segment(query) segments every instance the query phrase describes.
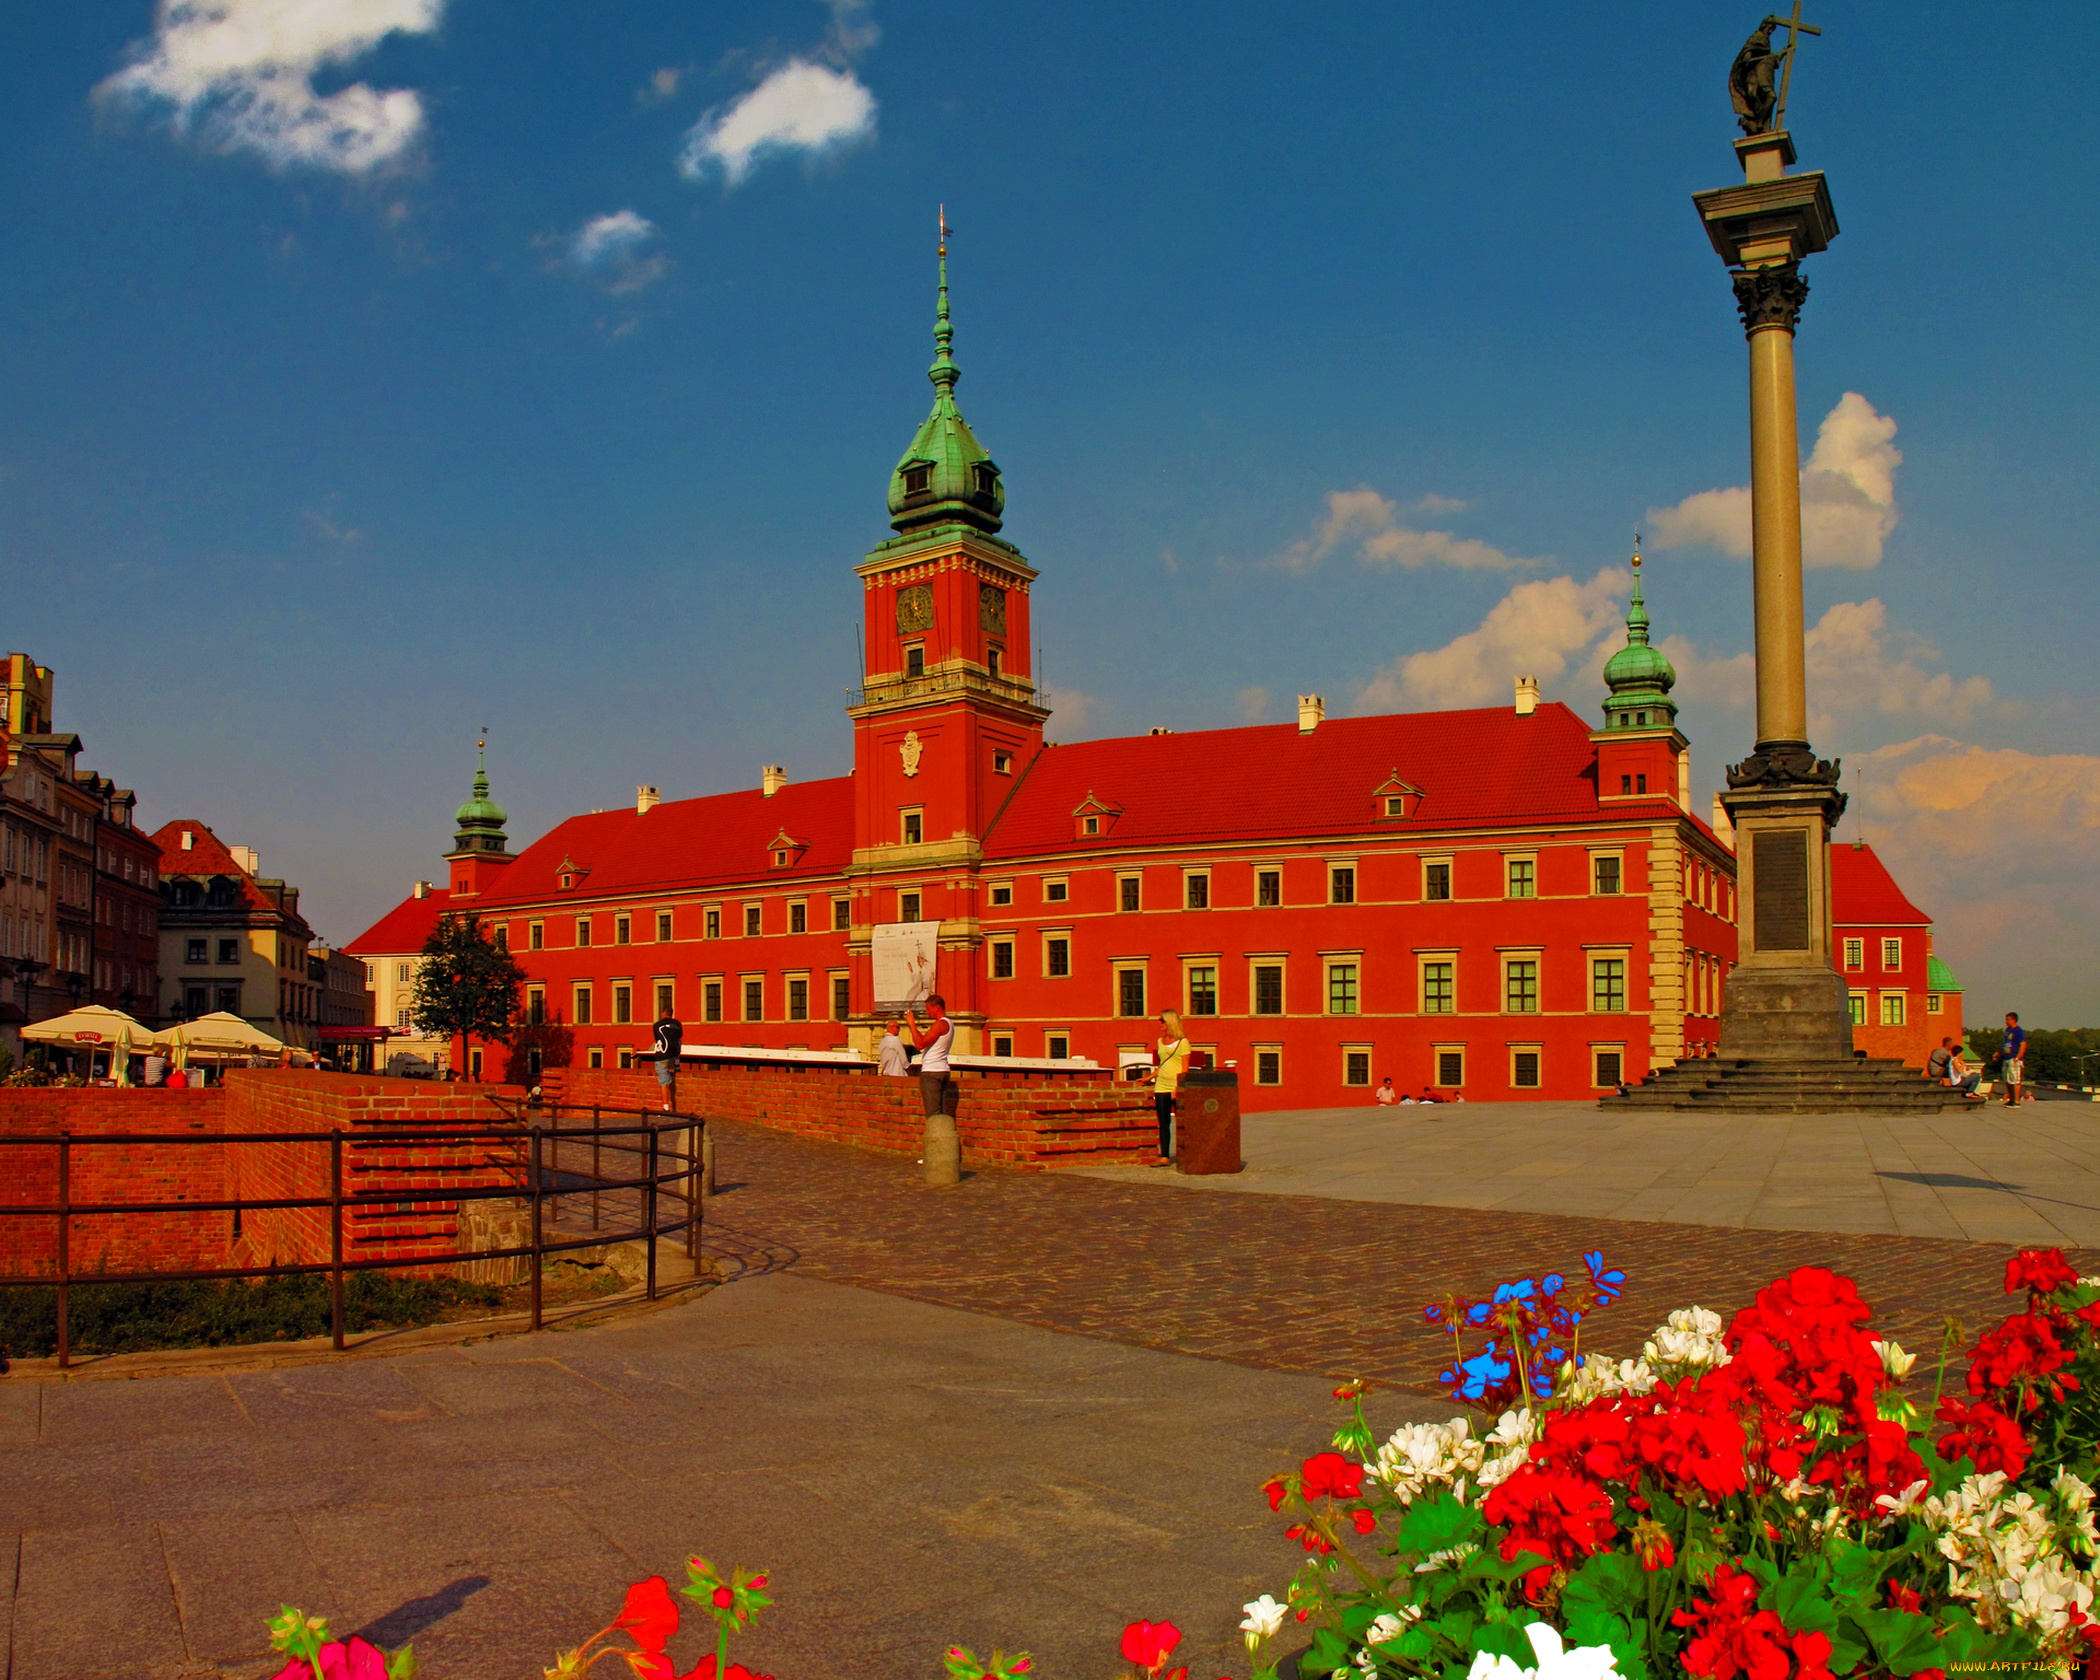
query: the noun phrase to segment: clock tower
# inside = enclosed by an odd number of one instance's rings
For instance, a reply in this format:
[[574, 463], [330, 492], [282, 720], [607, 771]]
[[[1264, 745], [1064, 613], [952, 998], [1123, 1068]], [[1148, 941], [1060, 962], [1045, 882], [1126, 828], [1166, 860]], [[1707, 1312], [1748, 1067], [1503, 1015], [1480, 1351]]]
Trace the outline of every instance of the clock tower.
[[953, 394], [961, 373], [953, 358], [943, 219], [932, 380], [935, 402], [891, 475], [888, 504], [894, 534], [855, 568], [864, 594], [866, 671], [850, 713], [855, 731], [855, 828], [852, 950], [859, 973], [856, 995], [874, 1002], [866, 959], [874, 926], [899, 922], [939, 923], [936, 989], [946, 997], [958, 1027], [958, 1051], [980, 1049], [982, 1024], [978, 866], [985, 832], [1042, 746], [1044, 718], [1031, 674], [1030, 588], [1038, 575], [1015, 546], [999, 538], [1006, 495], [1000, 470], [963, 419]]

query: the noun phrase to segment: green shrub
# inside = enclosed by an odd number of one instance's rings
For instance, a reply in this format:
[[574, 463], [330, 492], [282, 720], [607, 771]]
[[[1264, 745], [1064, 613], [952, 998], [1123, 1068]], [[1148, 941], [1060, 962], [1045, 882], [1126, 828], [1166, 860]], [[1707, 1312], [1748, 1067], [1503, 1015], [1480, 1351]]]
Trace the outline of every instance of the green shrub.
[[[161, 1349], [293, 1341], [328, 1334], [332, 1325], [328, 1278], [311, 1274], [249, 1282], [230, 1280], [154, 1283], [75, 1283], [69, 1291], [69, 1344], [75, 1352], [107, 1354]], [[380, 1272], [355, 1272], [346, 1277], [344, 1323], [347, 1331], [413, 1327], [434, 1322], [456, 1307], [495, 1307], [501, 1292], [491, 1287], [444, 1279], [407, 1278]], [[56, 1288], [0, 1289], [0, 1345], [13, 1357], [41, 1357], [56, 1352]]]

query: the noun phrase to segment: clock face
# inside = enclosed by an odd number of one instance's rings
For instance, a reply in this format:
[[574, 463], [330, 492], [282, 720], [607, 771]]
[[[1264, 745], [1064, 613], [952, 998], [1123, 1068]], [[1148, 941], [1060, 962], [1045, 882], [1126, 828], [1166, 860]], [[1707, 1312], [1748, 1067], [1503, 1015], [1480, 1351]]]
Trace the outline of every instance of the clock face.
[[990, 584], [981, 584], [979, 593], [980, 605], [980, 626], [984, 631], [995, 634], [1004, 635], [1006, 630], [1006, 591]]
[[909, 633], [931, 629], [933, 622], [933, 608], [932, 591], [929, 585], [912, 585], [899, 590], [896, 600], [897, 627], [900, 632]]

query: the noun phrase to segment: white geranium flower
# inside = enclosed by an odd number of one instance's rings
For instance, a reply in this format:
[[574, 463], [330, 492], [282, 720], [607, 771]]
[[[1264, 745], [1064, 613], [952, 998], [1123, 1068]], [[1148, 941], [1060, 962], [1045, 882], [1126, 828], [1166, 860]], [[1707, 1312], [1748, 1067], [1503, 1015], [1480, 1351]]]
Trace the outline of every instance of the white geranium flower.
[[1615, 1658], [1608, 1644], [1565, 1650], [1559, 1632], [1543, 1622], [1534, 1622], [1524, 1627], [1535, 1656], [1534, 1668], [1522, 1668], [1508, 1657], [1477, 1652], [1466, 1680], [1603, 1680], [1607, 1675], [1616, 1680]]
[[1880, 1520], [1887, 1522], [1903, 1517], [1920, 1508], [1929, 1485], [1928, 1481], [1921, 1479], [1903, 1489], [1899, 1495], [1882, 1494], [1876, 1497], [1875, 1504], [1884, 1514]]
[[1893, 1341], [1874, 1340], [1871, 1345], [1881, 1361], [1885, 1372], [1891, 1379], [1900, 1381], [1906, 1378], [1916, 1363], [1916, 1355], [1908, 1353]]
[[1271, 1595], [1265, 1594], [1243, 1606], [1245, 1616], [1240, 1627], [1250, 1651], [1256, 1648], [1260, 1641], [1273, 1636], [1281, 1629], [1287, 1613], [1286, 1605], [1277, 1602]]
[[1450, 1486], [1479, 1471], [1485, 1456], [1484, 1444], [1472, 1435], [1470, 1420], [1460, 1417], [1447, 1424], [1411, 1424], [1398, 1429], [1380, 1449], [1369, 1471], [1404, 1502], [1411, 1502], [1432, 1485]]
[[1658, 1378], [1646, 1361], [1624, 1360], [1615, 1363], [1604, 1355], [1586, 1355], [1579, 1366], [1571, 1361], [1563, 1366], [1555, 1396], [1573, 1404], [1620, 1393], [1646, 1394], [1653, 1389]]
[[1662, 1376], [1676, 1378], [1695, 1375], [1730, 1362], [1731, 1358], [1723, 1339], [1724, 1324], [1719, 1314], [1697, 1306], [1672, 1312], [1644, 1346], [1643, 1359]]
[[1399, 1637], [1409, 1623], [1421, 1617], [1422, 1611], [1419, 1606], [1407, 1605], [1398, 1611], [1380, 1614], [1366, 1631], [1361, 1646], [1354, 1655], [1355, 1665], [1366, 1675], [1374, 1674], [1378, 1660], [1370, 1648]]

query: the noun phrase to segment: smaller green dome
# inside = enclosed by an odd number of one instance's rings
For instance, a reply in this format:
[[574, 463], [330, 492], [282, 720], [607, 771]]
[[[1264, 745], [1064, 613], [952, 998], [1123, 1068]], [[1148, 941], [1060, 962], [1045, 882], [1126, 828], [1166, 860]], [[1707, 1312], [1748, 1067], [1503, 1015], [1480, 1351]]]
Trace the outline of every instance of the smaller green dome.
[[485, 740], [478, 743], [477, 771], [473, 782], [472, 797], [456, 811], [456, 851], [504, 852], [508, 843], [505, 828], [507, 813], [489, 797], [490, 789], [485, 767]]
[[1001, 530], [1005, 496], [1000, 471], [960, 413], [953, 393], [961, 373], [953, 358], [946, 269], [946, 223], [942, 217], [935, 357], [927, 375], [937, 389], [934, 406], [891, 475], [887, 504], [893, 528], [901, 534], [942, 524], [963, 524], [991, 534]]
[[1650, 622], [1645, 610], [1640, 578], [1642, 559], [1637, 549], [1632, 561], [1634, 581], [1627, 619], [1628, 643], [1609, 658], [1602, 673], [1611, 693], [1605, 703], [1606, 729], [1675, 728], [1676, 708], [1670, 697], [1677, 676], [1668, 658], [1649, 642]]

